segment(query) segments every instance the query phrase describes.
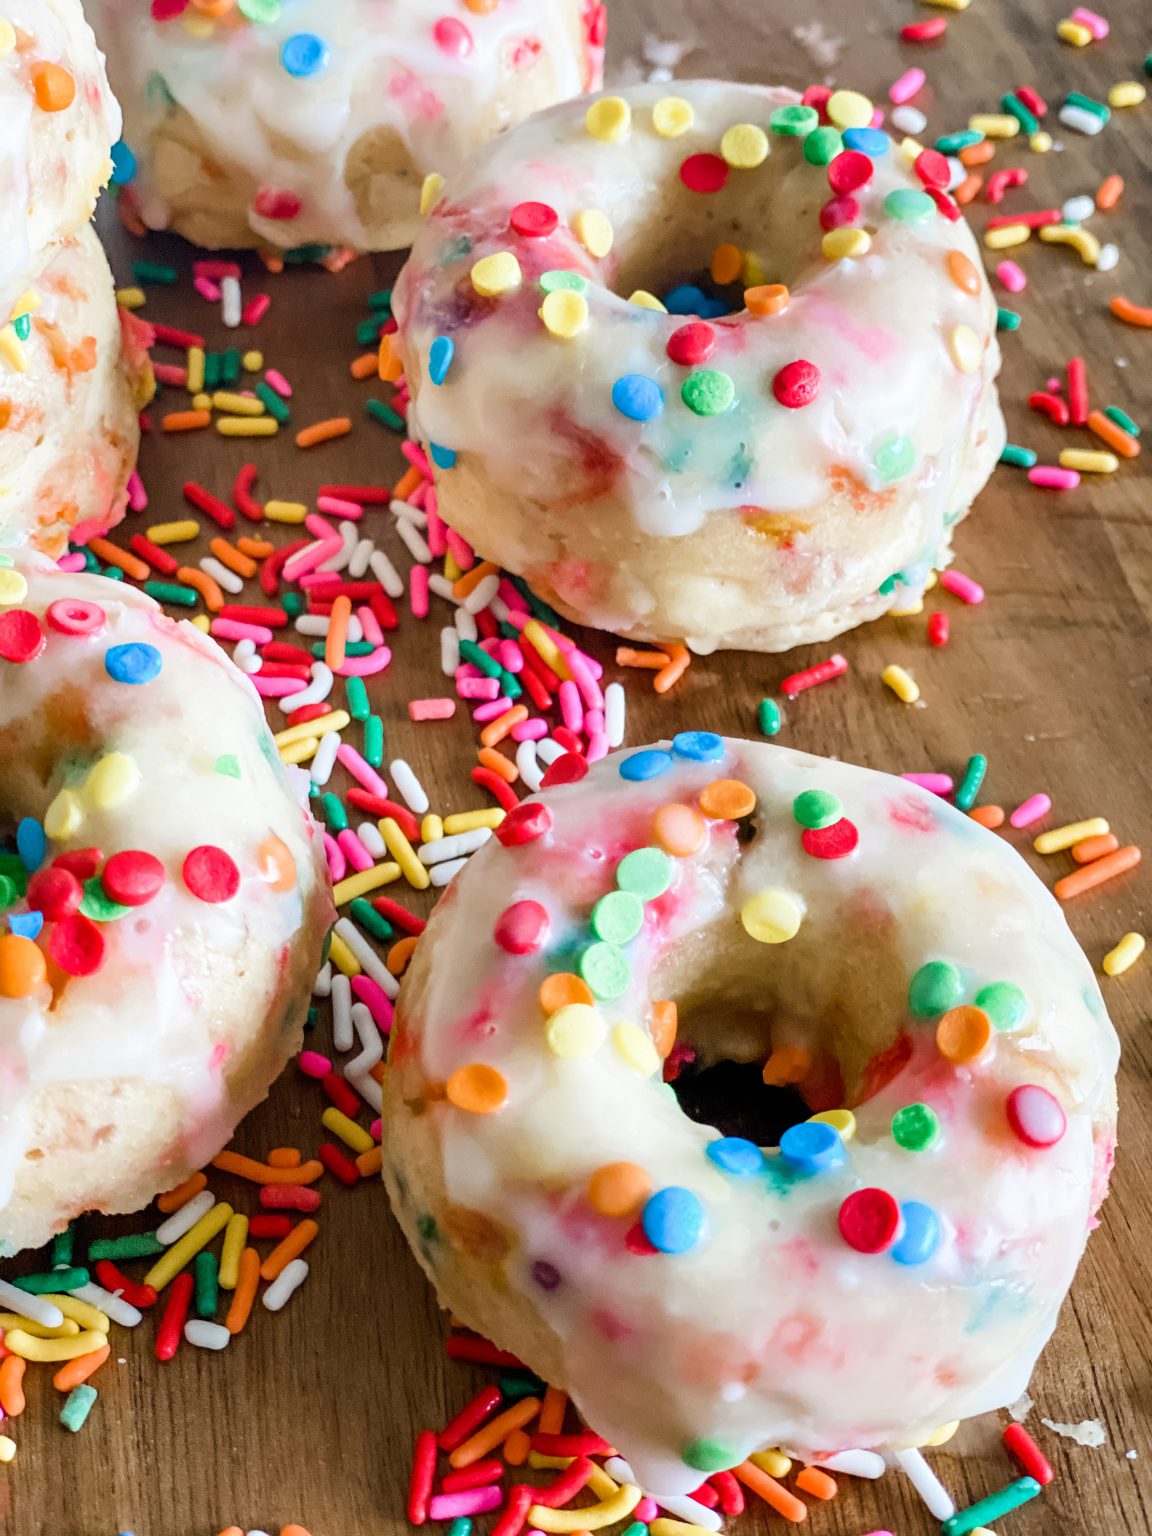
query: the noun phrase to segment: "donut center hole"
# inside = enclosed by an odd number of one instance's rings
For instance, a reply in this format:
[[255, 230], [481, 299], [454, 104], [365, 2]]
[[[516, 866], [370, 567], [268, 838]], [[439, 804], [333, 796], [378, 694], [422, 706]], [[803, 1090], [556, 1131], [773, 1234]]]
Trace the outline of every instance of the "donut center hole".
[[742, 1137], [763, 1148], [776, 1147], [787, 1128], [810, 1118], [811, 1110], [796, 1087], [771, 1086], [764, 1084], [761, 1064], [723, 1060], [709, 1063], [697, 1056], [693, 1060], [681, 1062], [672, 1086], [681, 1108], [687, 1117], [697, 1123], [710, 1125], [724, 1136]]

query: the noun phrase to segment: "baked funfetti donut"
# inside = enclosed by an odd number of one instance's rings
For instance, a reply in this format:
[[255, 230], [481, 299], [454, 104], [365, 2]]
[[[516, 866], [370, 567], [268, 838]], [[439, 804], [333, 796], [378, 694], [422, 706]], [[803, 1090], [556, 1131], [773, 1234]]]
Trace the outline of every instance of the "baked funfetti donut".
[[[690, 731], [661, 746], [618, 753], [593, 765], [561, 757], [549, 773], [561, 782], [518, 807], [441, 898], [401, 988], [385, 1083], [385, 1176], [401, 1223], [445, 1306], [573, 1396], [590, 1427], [620, 1448], [647, 1490], [674, 1494], [768, 1446], [803, 1455], [922, 1444], [943, 1425], [1014, 1401], [1052, 1330], [1107, 1185], [1114, 1150], [1118, 1045], [1090, 968], [1050, 894], [1012, 848], [928, 792], [886, 775], [788, 750]], [[796, 1091], [795, 1112], [777, 1147], [688, 1118], [667, 1082], [722, 1062]]]
[[409, 244], [416, 228], [422, 183], [427, 173], [443, 173], [485, 139], [532, 112], [601, 83], [605, 8], [595, 0], [259, 0], [224, 0], [210, 7], [136, 0], [96, 0], [92, 17], [109, 56], [113, 83], [125, 110], [125, 140], [135, 159], [135, 177], [123, 191], [148, 227], [174, 229], [199, 245], [287, 248], [316, 243], [362, 250], [398, 248]]
[[394, 294], [416, 432], [433, 446], [441, 513], [485, 554], [520, 575], [568, 617], [627, 636], [682, 640], [699, 652], [723, 646], [777, 651], [833, 635], [919, 595], [932, 567], [948, 560], [951, 531], [987, 478], [1005, 441], [994, 381], [999, 365], [995, 308], [973, 238], [948, 194], [945, 157], [871, 128], [872, 105], [854, 92], [829, 93], [821, 111], [787, 91], [724, 83], [676, 82], [559, 106], [490, 143], [444, 184]]
[[70, 538], [80, 543], [121, 519], [139, 440], [138, 412], [153, 395], [153, 378], [148, 351], [151, 329], [115, 304], [112, 275], [96, 234], [86, 226], [54, 247], [48, 267], [29, 282], [14, 306], [14, 323], [0, 334], [0, 546], [30, 543], [52, 556], [61, 556]]
[[105, 76], [103, 60], [78, 0], [5, 0], [0, 15], [0, 253], [0, 325], [8, 320], [11, 302], [20, 296], [29, 272], [43, 266], [45, 249], [90, 220], [98, 194], [111, 172], [110, 149], [120, 132], [120, 113]]
[[6, 747], [0, 813], [17, 849], [0, 855], [0, 1252], [40, 1245], [82, 1211], [130, 1212], [186, 1177], [217, 1152], [299, 1046], [307, 999], [332, 913], [320, 837], [290, 771], [281, 766], [256, 692], [213, 642], [188, 623], [175, 623], [146, 595], [103, 578], [69, 575], [32, 553], [13, 552], [0, 560], [0, 729]]

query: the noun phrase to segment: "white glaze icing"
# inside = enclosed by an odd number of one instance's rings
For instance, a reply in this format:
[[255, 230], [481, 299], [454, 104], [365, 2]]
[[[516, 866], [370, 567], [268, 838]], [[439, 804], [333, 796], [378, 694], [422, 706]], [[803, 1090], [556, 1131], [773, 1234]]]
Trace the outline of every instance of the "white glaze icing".
[[[803, 1454], [922, 1443], [940, 1424], [997, 1408], [1018, 1398], [1053, 1327], [1105, 1189], [1114, 1143], [1116, 1040], [1091, 969], [1052, 897], [1010, 846], [928, 792], [886, 775], [776, 747], [728, 740], [720, 762], [681, 761], [644, 784], [623, 780], [624, 751], [595, 764], [582, 782], [544, 792], [553, 825], [526, 846], [486, 845], [443, 896], [402, 987], [385, 1086], [386, 1176], [399, 1216], [445, 1305], [572, 1392], [589, 1425], [621, 1448], [646, 1488], [683, 1493], [701, 1480], [681, 1456], [691, 1441], [719, 1441], [734, 1463], [758, 1449], [781, 1444]], [[760, 1059], [785, 1044], [837, 1059], [857, 1122], [841, 1168], [798, 1178], [770, 1151], [762, 1176], [733, 1178], [704, 1155], [718, 1133], [687, 1118], [666, 1086], [630, 1068], [613, 1041], [618, 1021], [650, 1026], [651, 998], [679, 1000], [682, 1036], [709, 1058]], [[614, 887], [619, 858], [652, 842], [653, 814], [666, 803], [693, 804], [712, 779], [734, 777], [757, 793], [752, 841], [738, 839], [732, 822], [712, 821], [703, 852], [678, 860], [669, 892], [647, 905], [643, 931], [627, 948], [631, 979], [620, 997], [598, 1005], [608, 1029], [601, 1045], [578, 1060], [551, 1052], [537, 992], [546, 974], [576, 965], [595, 902]], [[974, 1064], [955, 1066], [936, 1049], [936, 1019], [911, 1017], [909, 978], [934, 959], [959, 968], [966, 1002], [993, 981], [1021, 988], [1028, 1015]], [[593, 1170], [623, 1159], [649, 1171], [653, 1187], [693, 1191], [704, 1209], [704, 1240], [679, 1255], [629, 1250], [629, 1221], [596, 1215], [585, 1194]], [[933, 1207], [943, 1238], [929, 1262], [910, 1267], [848, 1247], [836, 1226], [841, 1201], [864, 1186]], [[832, 861], [805, 854], [792, 802], [807, 789], [832, 791], [860, 835], [855, 852]], [[1068, 1115], [1064, 1138], [1044, 1149], [1022, 1145], [1008, 1126], [1006, 1095], [1026, 1082], [1048, 1088]], [[740, 925], [742, 903], [765, 887], [787, 891], [804, 912], [799, 932], [785, 944], [757, 944]], [[452, 1073], [473, 1062], [494, 1066], [507, 1081], [507, 1101], [494, 1113], [468, 1113], [443, 1095]], [[550, 925], [542, 951], [512, 956], [492, 938], [502, 912], [524, 899], [542, 903]], [[903, 1150], [890, 1131], [895, 1110], [927, 1102], [941, 1120], [940, 1140], [926, 1152]], [[538, 1279], [539, 1264], [553, 1266], [555, 1284]]]

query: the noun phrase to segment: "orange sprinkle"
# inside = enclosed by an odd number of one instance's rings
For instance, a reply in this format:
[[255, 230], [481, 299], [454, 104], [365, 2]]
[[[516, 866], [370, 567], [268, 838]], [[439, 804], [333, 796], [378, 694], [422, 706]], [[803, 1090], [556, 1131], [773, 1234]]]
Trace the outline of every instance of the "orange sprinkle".
[[1065, 901], [1112, 879], [1138, 865], [1142, 857], [1141, 849], [1135, 845], [1127, 845], [1088, 864], [1057, 881], [1054, 890], [1059, 901]]
[[594, 1005], [594, 996], [584, 980], [573, 973], [559, 972], [547, 976], [541, 984], [538, 995], [539, 1004], [545, 1015], [549, 1016], [563, 1007], [575, 1004]]
[[282, 257], [270, 251], [259, 249], [258, 254], [261, 261], [267, 271], [272, 274], [278, 274], [283, 272], [285, 263]]
[[492, 1067], [482, 1063], [470, 1063], [455, 1070], [449, 1078], [445, 1086], [446, 1095], [449, 1101], [457, 1107], [470, 1113], [483, 1114], [491, 1113], [501, 1108], [507, 1098], [508, 1084], [502, 1073]]
[[1089, 837], [1073, 845], [1070, 853], [1077, 864], [1084, 865], [1115, 851], [1120, 847], [1117, 836], [1110, 832]]
[[495, 773], [507, 783], [511, 784], [516, 782], [520, 776], [516, 764], [501, 754], [493, 748], [487, 747], [481, 747], [477, 753], [478, 760], [480, 764]]
[[491, 14], [498, 6], [500, 0], [463, 0], [466, 7], [472, 14], [483, 15]]
[[666, 1059], [675, 1044], [678, 1026], [678, 1008], [673, 1000], [656, 1000], [651, 1003], [649, 1027], [654, 1046], [661, 1059]]
[[710, 275], [715, 283], [725, 285], [736, 281], [740, 275], [743, 264], [743, 253], [739, 247], [730, 243], [722, 243], [713, 250], [710, 266]]
[[302, 1154], [296, 1148], [286, 1147], [278, 1147], [269, 1152], [266, 1160], [270, 1166], [280, 1168], [296, 1168], [300, 1166], [302, 1159]]
[[1109, 210], [1114, 207], [1124, 192], [1124, 182], [1122, 177], [1117, 174], [1112, 174], [1105, 179], [1096, 193], [1095, 200], [1098, 209]]
[[261, 1263], [258, 1251], [251, 1247], [245, 1247], [239, 1261], [237, 1279], [232, 1301], [225, 1320], [225, 1325], [231, 1334], [236, 1335], [242, 1331], [248, 1319], [254, 1303], [259, 1283]]
[[813, 1466], [807, 1466], [796, 1476], [796, 1486], [802, 1491], [822, 1500], [828, 1500], [837, 1496], [838, 1486], [835, 1479], [821, 1469]]
[[1139, 442], [1102, 412], [1094, 410], [1089, 412], [1086, 424], [1091, 431], [1122, 457], [1131, 459], [1137, 457], [1141, 451]]
[[378, 357], [376, 353], [366, 353], [355, 359], [350, 366], [350, 372], [353, 379], [362, 380], [377, 374], [378, 368]]
[[219, 1532], [217, 1536], [244, 1536], [242, 1529], [233, 1525]]
[[807, 1517], [807, 1506], [773, 1478], [749, 1461], [745, 1461], [732, 1469], [733, 1475], [741, 1482], [765, 1501], [776, 1512], [793, 1523], [802, 1523]]
[[503, 1446], [503, 1456], [509, 1466], [520, 1466], [526, 1461], [531, 1447], [531, 1442], [530, 1438], [523, 1429], [515, 1429], [506, 1439]]
[[661, 651], [639, 651], [626, 647], [619, 647], [616, 652], [615, 663], [619, 666], [660, 671], [668, 665], [671, 659], [670, 655]]
[[998, 828], [1005, 822], [1006, 814], [1003, 808], [996, 805], [989, 804], [974, 808], [969, 814], [970, 818], [985, 828], [992, 829]]
[[756, 805], [756, 794], [750, 787], [741, 781], [733, 779], [723, 779], [714, 781], [703, 789], [698, 797], [698, 806], [707, 818], [716, 820], [727, 819], [735, 820], [751, 814]]
[[207, 1187], [207, 1176], [201, 1171], [192, 1175], [180, 1185], [159, 1195], [156, 1200], [157, 1207], [163, 1214], [171, 1214], [179, 1210]]
[[654, 690], [660, 694], [666, 693], [687, 670], [691, 662], [691, 655], [685, 646], [674, 645], [669, 647], [670, 663], [658, 672], [653, 681]]
[[461, 599], [466, 598], [487, 576], [498, 573], [500, 568], [490, 561], [482, 561], [464, 574], [453, 584], [452, 591], [454, 596]]
[[979, 271], [971, 260], [961, 251], [953, 250], [948, 253], [946, 264], [949, 277], [955, 286], [965, 293], [974, 296], [981, 292], [981, 279]]
[[246, 555], [257, 560], [265, 559], [275, 551], [275, 545], [268, 541], [247, 536], [236, 539], [237, 548]]
[[325, 643], [325, 663], [334, 673], [345, 663], [348, 628], [352, 610], [350, 597], [340, 593], [333, 601]]
[[281, 1528], [280, 1536], [310, 1536], [310, 1534], [305, 1528], [298, 1524], [292, 1523]]
[[59, 1391], [67, 1393], [88, 1380], [107, 1360], [110, 1354], [110, 1346], [106, 1344], [100, 1348], [67, 1362], [54, 1374], [53, 1385]]
[[392, 975], [397, 976], [402, 975], [411, 958], [417, 943], [417, 936], [406, 936], [393, 944], [388, 952], [386, 960], [387, 968]]
[[744, 291], [744, 303], [747, 310], [752, 314], [763, 317], [783, 312], [788, 306], [790, 299], [789, 289], [783, 284], [776, 283], [752, 286]]
[[393, 343], [391, 335], [385, 335], [380, 338], [377, 360], [377, 370], [379, 379], [384, 382], [395, 383], [401, 378], [403, 371], [403, 364]]
[[365, 1178], [380, 1174], [382, 1167], [382, 1147], [378, 1145], [356, 1157], [355, 1164], [361, 1176]]
[[115, 566], [137, 581], [144, 581], [149, 579], [152, 573], [149, 565], [134, 555], [121, 549], [105, 538], [95, 537], [88, 540], [88, 548], [107, 564]]
[[211, 424], [212, 416], [210, 411], [193, 409], [166, 413], [161, 420], [161, 427], [164, 432], [169, 433], [190, 431], [205, 428]]
[[1126, 323], [1143, 328], [1152, 328], [1152, 306], [1139, 306], [1122, 296], [1117, 295], [1110, 301], [1110, 309], [1115, 316]]
[[537, 1414], [541, 1407], [541, 1399], [531, 1396], [520, 1400], [481, 1428], [452, 1452], [449, 1458], [450, 1465], [455, 1471], [469, 1466], [479, 1460], [500, 1444], [516, 1429], [523, 1429]]
[[275, 1280], [290, 1261], [296, 1258], [308, 1248], [318, 1234], [320, 1226], [312, 1219], [302, 1219], [276, 1246], [260, 1266], [260, 1277], [267, 1282]]
[[652, 1193], [653, 1182], [647, 1171], [642, 1167], [627, 1160], [599, 1166], [590, 1176], [587, 1191], [588, 1204], [599, 1214], [609, 1217], [621, 1217], [634, 1214]]
[[8, 1417], [18, 1417], [25, 1409], [25, 1395], [23, 1389], [23, 1379], [26, 1367], [25, 1359], [15, 1355], [9, 1355], [0, 1365], [0, 1405]]
[[654, 842], [666, 852], [677, 857], [688, 857], [698, 852], [703, 848], [708, 836], [706, 819], [695, 808], [685, 804], [673, 802], [660, 807], [654, 815], [652, 834]]
[[996, 151], [995, 143], [986, 139], [976, 144], [970, 145], [960, 151], [959, 158], [962, 163], [967, 169], [986, 164], [993, 159]]
[[210, 543], [210, 551], [224, 566], [246, 579], [250, 579], [256, 575], [258, 567], [255, 561], [242, 553], [226, 539], [222, 537], [214, 537]]
[[984, 177], [972, 171], [955, 189], [953, 195], [957, 203], [963, 206], [973, 202], [984, 185]]
[[324, 1164], [317, 1160], [308, 1160], [291, 1169], [274, 1167], [232, 1151], [224, 1150], [212, 1160], [212, 1166], [222, 1171], [234, 1174], [257, 1184], [313, 1184], [324, 1174]]
[[200, 595], [211, 612], [218, 612], [225, 604], [225, 597], [216, 580], [198, 567], [184, 566], [177, 570], [177, 579], [196, 590]]
[[540, 1433], [554, 1434], [562, 1432], [568, 1400], [567, 1392], [552, 1386], [547, 1386], [537, 1428]]
[[479, 736], [484, 747], [492, 747], [504, 739], [515, 726], [528, 718], [528, 709], [522, 705], [515, 705], [503, 714], [486, 725]]
[[323, 420], [301, 430], [295, 436], [296, 445], [301, 448], [307, 448], [348, 435], [352, 429], [351, 419], [346, 417], [334, 417]]
[[944, 1012], [938, 1023], [936, 1033], [937, 1048], [946, 1059], [958, 1065], [967, 1064], [980, 1058], [988, 1048], [992, 1038], [993, 1028], [990, 1018], [984, 1010], [974, 1005], [961, 1005]]
[[145, 238], [149, 232], [142, 220], [125, 198], [118, 198], [115, 204], [118, 218], [122, 226], [130, 233], [139, 238]]
[[424, 481], [424, 477], [415, 466], [409, 466], [396, 485], [393, 490], [393, 498], [397, 500], [406, 501], [419, 487]]
[[45, 112], [56, 112], [67, 109], [74, 101], [76, 91], [75, 80], [68, 70], [52, 62], [42, 61], [33, 65], [30, 72], [36, 104]]
[[793, 1045], [781, 1045], [773, 1049], [763, 1067], [762, 1076], [766, 1086], [788, 1086], [802, 1081], [812, 1068], [813, 1058], [809, 1051]]

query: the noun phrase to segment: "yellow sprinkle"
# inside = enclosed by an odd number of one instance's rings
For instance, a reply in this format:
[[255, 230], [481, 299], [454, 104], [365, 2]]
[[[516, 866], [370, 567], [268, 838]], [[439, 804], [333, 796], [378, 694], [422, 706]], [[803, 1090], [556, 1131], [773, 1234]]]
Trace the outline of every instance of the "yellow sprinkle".
[[264, 503], [264, 514], [270, 520], [284, 524], [299, 524], [304, 522], [308, 514], [308, 508], [305, 504], [274, 499]]
[[0, 329], [0, 351], [7, 359], [12, 368], [16, 371], [21, 373], [28, 372], [28, 360], [26, 351], [10, 324]]
[[362, 969], [360, 963], [342, 938], [337, 934], [333, 933], [330, 938], [329, 955], [332, 962], [342, 974], [350, 977], [361, 974]]
[[824, 233], [822, 240], [822, 252], [827, 259], [832, 260], [859, 257], [867, 253], [871, 246], [871, 237], [865, 229], [844, 226]]
[[57, 794], [49, 806], [44, 818], [44, 828], [49, 838], [54, 841], [66, 841], [78, 832], [84, 821], [84, 810], [78, 797], [73, 791], [64, 789]]
[[769, 154], [769, 142], [767, 134], [757, 124], [743, 123], [729, 128], [722, 137], [720, 148], [722, 157], [729, 166], [735, 169], [753, 169], [762, 164]]
[[321, 1115], [321, 1122], [325, 1128], [340, 1139], [357, 1154], [372, 1150], [375, 1144], [371, 1135], [354, 1121], [334, 1106], [328, 1106]]
[[708, 1528], [699, 1525], [691, 1522], [682, 1521], [666, 1517], [657, 1517], [650, 1522], [648, 1527], [652, 1536], [708, 1536]]
[[153, 525], [146, 530], [146, 535], [151, 542], [161, 546], [193, 540], [200, 534], [200, 523], [190, 518]]
[[628, 303], [667, 314], [666, 306], [654, 295], [644, 289], [637, 289], [629, 296]]
[[106, 1334], [111, 1326], [109, 1316], [93, 1305], [74, 1296], [48, 1293], [41, 1298], [58, 1307], [63, 1314], [82, 1328]]
[[484, 297], [497, 297], [521, 287], [522, 273], [518, 260], [512, 252], [500, 251], [481, 258], [471, 267], [471, 279], [475, 291]]
[[243, 416], [260, 416], [266, 413], [264, 402], [258, 398], [230, 391], [216, 391], [212, 396], [212, 405], [216, 409]]
[[1141, 81], [1126, 81], [1117, 84], [1110, 88], [1108, 95], [1108, 105], [1114, 108], [1126, 108], [1136, 106], [1144, 102], [1147, 97], [1147, 89]]
[[444, 575], [448, 581], [454, 583], [463, 574], [459, 566], [450, 552], [444, 556]]
[[98, 810], [108, 810], [122, 803], [133, 795], [141, 782], [140, 771], [134, 759], [126, 754], [115, 752], [107, 754], [96, 763], [89, 772], [83, 786], [83, 797], [89, 807]]
[[363, 871], [359, 871], [336, 883], [333, 888], [333, 899], [338, 906], [347, 903], [400, 878], [401, 868], [397, 862], [385, 861]]
[[866, 127], [870, 125], [874, 114], [874, 105], [867, 97], [856, 91], [842, 89], [833, 92], [826, 104], [826, 114], [833, 125], [841, 129]]
[[585, 116], [585, 127], [588, 134], [600, 142], [619, 142], [629, 135], [631, 127], [631, 108], [626, 100], [617, 96], [607, 96], [592, 102], [587, 109]]
[[202, 391], [192, 396], [192, 407], [197, 410], [211, 410], [212, 400], [210, 395]]
[[280, 760], [285, 764], [291, 766], [297, 766], [311, 759], [319, 748], [319, 737], [311, 736], [290, 744], [280, 750]]
[[907, 164], [912, 165], [923, 151], [924, 146], [912, 136], [905, 136], [898, 146], [900, 154]]
[[722, 243], [713, 250], [710, 266], [710, 275], [713, 281], [721, 285], [737, 282], [740, 276], [743, 260], [743, 253], [739, 246], [729, 243]]
[[546, 1456], [541, 1453], [530, 1451], [528, 1459], [528, 1465], [535, 1470], [562, 1470], [569, 1466], [575, 1458]]
[[792, 1464], [791, 1459], [775, 1448], [755, 1453], [749, 1459], [759, 1468], [770, 1476], [779, 1479], [785, 1477], [791, 1469]]
[[883, 669], [881, 676], [882, 681], [903, 702], [907, 704], [915, 703], [920, 697], [920, 690], [918, 685], [905, 669], [895, 664], [890, 664]]
[[856, 1126], [856, 1118], [850, 1110], [844, 1109], [835, 1109], [816, 1113], [809, 1117], [811, 1121], [828, 1124], [838, 1131], [843, 1141], [847, 1142], [852, 1140], [855, 1134]]
[[209, 633], [211, 620], [207, 614], [197, 614], [189, 621], [191, 625], [203, 633]]
[[559, 289], [547, 294], [539, 310], [539, 314], [547, 330], [559, 339], [572, 339], [586, 328], [588, 320], [588, 305], [584, 295], [571, 290]]
[[341, 708], [327, 714], [297, 725], [291, 726], [276, 734], [273, 739], [278, 748], [314, 735], [319, 736], [331, 731], [342, 731], [350, 722], [350, 715]]
[[983, 347], [979, 336], [971, 327], [962, 324], [954, 327], [949, 335], [948, 344], [950, 354], [957, 368], [963, 373], [970, 374], [979, 370], [983, 354]]
[[1034, 840], [1033, 846], [1037, 852], [1047, 855], [1072, 847], [1077, 843], [1089, 837], [1104, 835], [1110, 831], [1110, 826], [1106, 818], [1096, 817], [1059, 827], [1039, 834]]
[[551, 669], [563, 680], [570, 680], [571, 674], [559, 648], [537, 619], [532, 619], [524, 626], [523, 633]]
[[1084, 472], [1110, 474], [1119, 468], [1119, 459], [1110, 452], [1070, 449], [1060, 451], [1059, 460], [1060, 466]]
[[14, 1458], [17, 1452], [17, 1447], [15, 1442], [7, 1435], [0, 1435], [0, 1463], [6, 1464], [11, 1462]]
[[1005, 249], [1026, 243], [1030, 239], [1031, 233], [1029, 226], [1022, 224], [1014, 224], [986, 230], [984, 237], [984, 244], [988, 249], [997, 250]]
[[37, 1339], [51, 1339], [73, 1337], [81, 1332], [79, 1325], [72, 1318], [65, 1318], [62, 1323], [54, 1327], [48, 1327], [14, 1313], [0, 1313], [0, 1327], [6, 1332], [12, 1329], [20, 1329]]
[[242, 359], [242, 365], [245, 371], [252, 373], [260, 372], [264, 366], [264, 354], [258, 350], [251, 350], [244, 353]]
[[146, 295], [143, 289], [139, 287], [131, 286], [116, 290], [115, 296], [117, 304], [121, 307], [133, 311], [143, 307], [146, 302]]
[[1032, 135], [1029, 140], [1029, 148], [1036, 153], [1043, 154], [1051, 151], [1053, 144], [1052, 136], [1045, 130], [1040, 130]]
[[227, 1225], [234, 1213], [232, 1206], [226, 1202], [218, 1202], [159, 1258], [145, 1276], [144, 1282], [159, 1291], [164, 1289], [200, 1250], [206, 1247]]
[[1077, 47], [1084, 47], [1093, 41], [1093, 34], [1089, 28], [1069, 18], [1059, 21], [1056, 31], [1060, 39]]
[[186, 386], [189, 393], [194, 396], [198, 395], [202, 392], [204, 385], [206, 356], [204, 348], [197, 346], [193, 346], [188, 349], [186, 362], [187, 372], [187, 379]]
[[436, 172], [430, 172], [424, 178], [421, 189], [419, 207], [420, 216], [426, 216], [434, 206], [444, 185], [444, 179], [442, 175]]
[[694, 125], [695, 115], [693, 106], [684, 98], [669, 96], [659, 99], [653, 109], [653, 125], [657, 134], [665, 138], [676, 138], [688, 131]]
[[527, 1513], [530, 1526], [548, 1533], [566, 1533], [597, 1530], [620, 1521], [632, 1512], [640, 1501], [641, 1489], [632, 1483], [622, 1484], [615, 1494], [599, 1503], [574, 1509], [555, 1509], [540, 1505], [532, 1505]]
[[972, 0], [921, 0], [921, 4], [931, 5], [936, 7], [958, 11], [966, 10], [970, 4]]
[[461, 813], [455, 813], [444, 818], [443, 825], [444, 834], [448, 836], [483, 828], [494, 829], [502, 824], [506, 814], [503, 808], [481, 808], [480, 809]]
[[427, 843], [440, 840], [445, 835], [443, 819], [435, 813], [428, 813], [422, 818], [420, 830], [421, 843]]
[[1106, 974], [1113, 976], [1122, 974], [1138, 960], [1145, 950], [1146, 942], [1142, 935], [1133, 930], [1124, 935], [1117, 945], [1103, 958], [1103, 968]]
[[0, 17], [0, 58], [7, 57], [15, 48], [17, 40], [15, 30], [11, 22], [5, 18]]
[[418, 858], [409, 840], [396, 820], [391, 817], [383, 817], [378, 824], [386, 847], [406, 879], [415, 889], [427, 889], [431, 883], [429, 871]]
[[1039, 231], [1041, 241], [1051, 244], [1069, 245], [1076, 250], [1085, 265], [1096, 266], [1100, 252], [1100, 243], [1094, 235], [1084, 228], [1055, 224], [1042, 226]]
[[746, 251], [744, 255], [740, 281], [745, 288], [763, 285], [766, 280], [764, 268], [759, 256], [754, 251]]
[[571, 220], [571, 227], [578, 240], [592, 256], [599, 258], [606, 256], [612, 247], [614, 239], [614, 231], [611, 221], [600, 211], [593, 209], [579, 211]]
[[184, 28], [188, 35], [197, 39], [204, 39], [211, 38], [215, 31], [215, 22], [208, 16], [199, 15], [194, 12], [187, 12], [182, 19]]
[[888, 614], [892, 617], [905, 617], [916, 616], [922, 613], [924, 607], [923, 600], [919, 598], [906, 606], [890, 609]]
[[998, 139], [1008, 139], [1016, 136], [1020, 130], [1019, 120], [1011, 114], [978, 114], [969, 119], [968, 127], [972, 131], [983, 133], [987, 138]]
[[748, 935], [759, 943], [775, 945], [786, 942], [797, 934], [802, 924], [805, 910], [803, 904], [792, 892], [778, 888], [768, 888], [755, 893], [743, 903], [740, 913], [741, 924]]
[[619, 1055], [629, 1067], [644, 1076], [652, 1076], [660, 1068], [660, 1057], [651, 1039], [639, 1026], [630, 1021], [623, 1021], [616, 1025], [612, 1033], [612, 1043]]
[[269, 437], [279, 434], [279, 424], [275, 419], [267, 416], [261, 417], [239, 416], [238, 415], [218, 417], [216, 421], [216, 427], [219, 434], [230, 437]]
[[240, 1259], [247, 1240], [249, 1220], [246, 1214], [234, 1213], [225, 1230], [219, 1266], [218, 1279], [220, 1287], [230, 1291], [235, 1289], [238, 1279]]
[[616, 1493], [621, 1485], [617, 1483], [605, 1469], [597, 1464], [593, 1464], [595, 1469], [588, 1482], [587, 1487], [601, 1499], [607, 1499]]
[[30, 1361], [41, 1363], [54, 1363], [68, 1361], [101, 1349], [108, 1343], [106, 1332], [83, 1331], [67, 1338], [45, 1339], [36, 1338], [23, 1328], [8, 1331], [5, 1335], [4, 1344], [8, 1351]]
[[923, 1444], [928, 1447], [937, 1447], [946, 1443], [953, 1438], [959, 1426], [959, 1420], [946, 1423], [938, 1428]]
[[19, 571], [11, 567], [0, 567], [0, 606], [10, 606], [21, 603], [27, 595], [28, 588], [26, 579]]

